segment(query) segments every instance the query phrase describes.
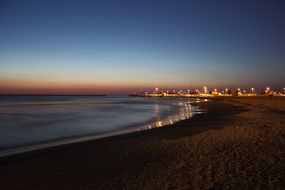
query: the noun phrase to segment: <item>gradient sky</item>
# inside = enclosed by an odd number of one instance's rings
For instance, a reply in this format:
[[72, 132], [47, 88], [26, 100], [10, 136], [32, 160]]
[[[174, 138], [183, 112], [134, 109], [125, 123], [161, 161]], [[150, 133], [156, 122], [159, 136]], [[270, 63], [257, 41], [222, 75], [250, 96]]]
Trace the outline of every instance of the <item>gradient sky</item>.
[[241, 0], [237, 1], [205, 0], [189, 1], [175, 0], [134, 0], [130, 1], [112, 0], [80, 0], [76, 1], [70, 0], [0, 0], [0, 93], [88, 93], [127, 94], [139, 89], [170, 88], [184, 88], [206, 86], [219, 88], [224, 87], [261, 87], [269, 86], [281, 88], [285, 85], [285, 6], [284, 0]]

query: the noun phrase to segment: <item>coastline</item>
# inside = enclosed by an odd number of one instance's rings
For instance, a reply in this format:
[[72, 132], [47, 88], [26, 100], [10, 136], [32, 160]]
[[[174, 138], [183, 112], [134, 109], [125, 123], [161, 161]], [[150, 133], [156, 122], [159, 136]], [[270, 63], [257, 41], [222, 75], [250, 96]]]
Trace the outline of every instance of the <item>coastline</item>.
[[[160, 130], [163, 128], [180, 127], [178, 126], [184, 125], [183, 123], [187, 124], [193, 120], [193, 116], [190, 118], [173, 123], [174, 124], [169, 124], [158, 127], [148, 128], [144, 127], [139, 130], [131, 129], [120, 130], [115, 132], [108, 133], [88, 136], [77, 137], [64, 139], [53, 142], [45, 142], [38, 144], [31, 145], [26, 147], [18, 147], [11, 149], [4, 150], [0, 156], [0, 164], [2, 160], [10, 159], [13, 157], [20, 157], [26, 155], [37, 153], [43, 151], [55, 149], [60, 148], [58, 149], [64, 148], [68, 146], [81, 145], [79, 144], [91, 143], [95, 142], [96, 143], [100, 141], [111, 141], [118, 138], [123, 139], [130, 136], [137, 135], [141, 135], [148, 132], [145, 131], [150, 131], [150, 133], [155, 130]], [[202, 110], [199, 114], [195, 114], [195, 121], [197, 115], [202, 114], [207, 114], [207, 110], [208, 106], [204, 104], [203, 105], [204, 101], [201, 101], [197, 103], [191, 103], [191, 105], [198, 107]], [[208, 99], [206, 98], [199, 98], [202, 99]]]
[[[140, 131], [149, 130], [155, 128], [159, 128], [163, 127], [179, 122], [179, 121], [189, 119], [193, 117], [193, 115], [200, 114], [205, 110], [196, 109], [197, 106], [193, 106], [191, 110], [186, 112], [188, 113], [181, 114], [181, 110], [180, 112], [177, 111], [167, 115], [165, 114], [160, 116], [158, 120], [151, 120], [151, 119], [141, 122], [137, 122], [134, 124], [130, 124], [120, 128], [105, 132], [99, 132], [88, 135], [76, 135], [64, 138], [52, 140], [45, 140], [33, 143], [26, 144], [22, 144], [22, 146], [17, 146], [11, 147], [4, 149], [1, 146], [0, 155], [0, 159], [4, 157], [11, 156], [16, 156], [20, 154], [25, 154], [29, 152], [38, 151], [42, 149], [47, 149], [55, 147], [59, 147], [64, 146], [70, 144], [83, 143], [89, 141], [96, 141], [103, 138], [111, 138], [115, 136], [118, 136], [131, 133], [136, 133]], [[201, 102], [199, 99], [199, 103]]]
[[[258, 187], [263, 188], [283, 188], [284, 171], [284, 144], [284, 118], [285, 99], [267, 98], [233, 98], [227, 99], [219, 98], [212, 101], [198, 103], [201, 109], [208, 109], [207, 114], [200, 114], [188, 120], [181, 121], [172, 125], [134, 133], [105, 138], [94, 141], [90, 141], [49, 148], [7, 157], [0, 158], [0, 166], [1, 188], [6, 189], [143, 189], [203, 188], [228, 188], [232, 189], [238, 185], [242, 188]], [[264, 153], [265, 149], [269, 151]]]

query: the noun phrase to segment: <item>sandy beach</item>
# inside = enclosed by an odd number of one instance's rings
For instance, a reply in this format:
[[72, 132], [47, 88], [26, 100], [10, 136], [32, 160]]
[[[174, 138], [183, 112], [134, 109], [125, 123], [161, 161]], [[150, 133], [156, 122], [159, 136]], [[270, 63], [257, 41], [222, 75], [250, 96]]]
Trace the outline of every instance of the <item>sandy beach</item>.
[[285, 98], [266, 98], [240, 98], [214, 99], [199, 104], [200, 108], [207, 109], [207, 113], [201, 114], [170, 126], [129, 134], [106, 138], [95, 141], [74, 144], [40, 150], [23, 154], [0, 158], [0, 190], [21, 189], [37, 190], [46, 189], [160, 189], [285, 189]]

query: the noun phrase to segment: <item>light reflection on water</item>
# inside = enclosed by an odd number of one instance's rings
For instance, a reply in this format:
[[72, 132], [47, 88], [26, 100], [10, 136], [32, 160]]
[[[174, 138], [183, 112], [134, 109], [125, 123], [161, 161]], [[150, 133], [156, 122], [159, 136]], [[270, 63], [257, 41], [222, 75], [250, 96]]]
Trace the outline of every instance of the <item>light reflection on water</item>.
[[[144, 128], [137, 128], [136, 130], [146, 129], [150, 129], [164, 126], [173, 124], [179, 121], [191, 118], [192, 117], [196, 114], [198, 114], [203, 113], [204, 109], [203, 111], [198, 108], [191, 105], [192, 102], [193, 104], [193, 101], [181, 101], [183, 102], [173, 103], [174, 105], [178, 105], [179, 107], [178, 113], [174, 114], [175, 115], [170, 115], [167, 117], [163, 119], [158, 118], [153, 124], [150, 124]], [[194, 102], [200, 102], [200, 100], [196, 101]], [[158, 107], [157, 104], [156, 107]], [[160, 108], [155, 108], [158, 109]]]
[[146, 98], [124, 97], [44, 97], [34, 97], [24, 96], [22, 97], [0, 97], [0, 156], [1, 151], [18, 147], [22, 147], [49, 142], [59, 141], [63, 139], [69, 139], [90, 136], [96, 136], [101, 137], [128, 132], [144, 130], [172, 124], [181, 120], [188, 119], [201, 112], [197, 107], [193, 107], [191, 103], [200, 101], [196, 99], [170, 98]]

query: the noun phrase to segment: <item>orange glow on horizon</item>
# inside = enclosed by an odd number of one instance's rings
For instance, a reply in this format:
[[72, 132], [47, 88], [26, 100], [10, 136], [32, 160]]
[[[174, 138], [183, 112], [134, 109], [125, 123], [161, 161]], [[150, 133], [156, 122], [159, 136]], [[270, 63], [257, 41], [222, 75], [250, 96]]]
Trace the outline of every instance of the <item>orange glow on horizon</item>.
[[[88, 81], [90, 82], [76, 81], [69, 81], [71, 82], [63, 81], [59, 81], [29, 80], [21, 80], [23, 81], [15, 80], [4, 81], [0, 81], [0, 94], [127, 94], [131, 93], [139, 88], [148, 89], [155, 86], [147, 83], [135, 82], [131, 83], [113, 82], [104, 81], [100, 82], [96, 82]], [[159, 85], [163, 88], [170, 84]], [[174, 86], [176, 85], [171, 85]]]

